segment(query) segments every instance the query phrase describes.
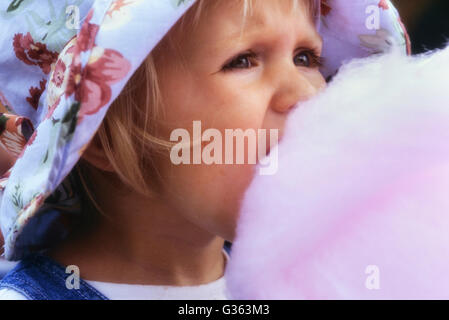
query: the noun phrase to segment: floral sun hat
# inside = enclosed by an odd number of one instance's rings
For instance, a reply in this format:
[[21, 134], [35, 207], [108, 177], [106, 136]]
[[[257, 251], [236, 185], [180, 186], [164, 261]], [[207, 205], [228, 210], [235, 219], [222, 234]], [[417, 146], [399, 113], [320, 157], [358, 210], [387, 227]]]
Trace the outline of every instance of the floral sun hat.
[[[0, 37], [0, 145], [14, 160], [14, 164], [0, 178], [0, 223], [5, 242], [5, 258], [11, 260], [18, 260], [28, 253], [46, 248], [65, 237], [80, 211], [80, 205], [71, 171], [101, 124], [109, 106], [120, 93], [131, 76], [161, 39], [195, 1], [191, 0], [7, 0], [0, 3], [0, 23], [2, 30]], [[326, 61], [321, 73], [327, 78], [333, 75], [345, 61], [385, 51], [394, 46], [400, 46], [404, 52], [411, 53], [408, 36], [396, 10], [388, 0], [322, 0], [317, 13], [317, 24], [324, 41], [323, 55]], [[69, 22], [80, 16], [80, 29], [69, 27]]]

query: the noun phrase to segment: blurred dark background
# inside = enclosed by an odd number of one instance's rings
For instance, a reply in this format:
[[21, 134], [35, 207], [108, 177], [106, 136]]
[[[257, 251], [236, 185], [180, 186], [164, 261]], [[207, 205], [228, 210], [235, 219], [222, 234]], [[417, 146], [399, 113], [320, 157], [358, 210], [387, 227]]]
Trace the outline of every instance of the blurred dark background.
[[392, 0], [399, 11], [410, 36], [412, 44], [412, 50], [415, 55], [425, 51], [445, 47], [449, 42], [449, 0]]

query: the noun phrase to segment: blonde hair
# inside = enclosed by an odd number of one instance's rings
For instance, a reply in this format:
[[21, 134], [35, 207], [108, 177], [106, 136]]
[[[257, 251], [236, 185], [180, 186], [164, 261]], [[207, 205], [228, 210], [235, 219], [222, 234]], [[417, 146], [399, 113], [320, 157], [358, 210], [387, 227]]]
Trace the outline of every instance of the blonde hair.
[[[136, 192], [149, 197], [154, 195], [156, 186], [161, 182], [161, 178], [158, 174], [157, 168], [153, 160], [156, 154], [163, 155], [171, 147], [171, 143], [158, 138], [157, 128], [156, 124], [163, 113], [163, 103], [161, 96], [155, 59], [153, 50], [133, 75], [121, 93], [110, 107], [94, 139], [100, 144], [120, 181], [131, 191]], [[86, 210], [104, 214], [100, 206], [95, 199], [94, 184], [89, 179], [92, 170], [100, 171], [89, 165], [86, 161], [80, 160], [75, 168], [75, 172], [84, 189], [82, 198], [86, 204]], [[186, 22], [196, 26], [205, 7], [223, 0], [198, 0], [177, 23], [178, 29], [183, 29]], [[317, 11], [316, 0], [291, 0], [293, 9], [297, 9], [300, 1], [305, 3], [312, 19]], [[242, 8], [243, 26], [247, 16], [252, 14], [253, 0], [241, 0]]]

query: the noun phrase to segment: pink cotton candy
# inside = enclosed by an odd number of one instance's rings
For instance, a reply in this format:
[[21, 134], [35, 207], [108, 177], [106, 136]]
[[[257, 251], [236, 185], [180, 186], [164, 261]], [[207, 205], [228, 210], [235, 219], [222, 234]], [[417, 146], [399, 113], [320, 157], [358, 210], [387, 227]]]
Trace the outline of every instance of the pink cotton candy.
[[278, 147], [279, 160], [277, 174], [269, 176], [257, 175], [246, 193], [231, 257], [226, 273], [231, 298], [239, 299], [449, 299], [449, 49], [415, 58], [406, 57], [394, 52], [384, 56], [355, 61], [345, 66], [325, 91], [311, 101], [299, 105], [289, 116], [285, 135]]

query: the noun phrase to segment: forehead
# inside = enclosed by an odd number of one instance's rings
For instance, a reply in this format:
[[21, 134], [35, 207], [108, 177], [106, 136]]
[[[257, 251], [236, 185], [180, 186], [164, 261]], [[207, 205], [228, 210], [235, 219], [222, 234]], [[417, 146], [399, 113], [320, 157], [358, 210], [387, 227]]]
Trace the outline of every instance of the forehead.
[[202, 60], [207, 55], [209, 60], [215, 57], [219, 59], [237, 49], [249, 49], [242, 47], [257, 46], [269, 43], [274, 45], [291, 43], [292, 38], [302, 42], [305, 46], [309, 46], [319, 49], [322, 45], [322, 40], [315, 27], [315, 23], [309, 10], [309, 0], [199, 0], [176, 24], [153, 51], [155, 57], [165, 60], [175, 58], [183, 65], [189, 58], [201, 57]]
[[291, 11], [299, 9], [307, 13], [308, 16], [314, 25], [319, 18], [320, 12], [320, 4], [321, 0], [197, 0], [196, 4], [189, 10], [195, 12], [195, 18], [198, 20], [204, 8], [206, 12], [209, 8], [215, 8], [224, 5], [240, 8], [243, 17], [252, 16], [254, 8], [269, 8], [273, 4], [277, 4]]
[[281, 28], [287, 28], [293, 32], [299, 28], [306, 32], [306, 29], [315, 30], [317, 12], [316, 0], [199, 0], [196, 4], [181, 20], [178, 27], [173, 29], [178, 29], [181, 36], [185, 39], [185, 34], [195, 34], [208, 33], [212, 39], [218, 40], [224, 37], [228, 39], [266, 29]]
[[[253, 15], [252, 8], [259, 9], [259, 12], [263, 12], [267, 13], [275, 8], [284, 10], [288, 12], [295, 13], [301, 12], [304, 17], [308, 17], [310, 22], [313, 24], [315, 24], [320, 15], [318, 2], [321, 0], [255, 0], [241, 0], [238, 2], [243, 2], [244, 6], [248, 8], [248, 15]], [[264, 8], [268, 10], [263, 11]], [[258, 14], [256, 11], [256, 17]]]
[[[241, 33], [247, 32], [253, 30], [262, 30], [266, 27], [272, 28], [278, 26], [281, 28], [290, 24], [292, 32], [298, 27], [309, 28], [315, 26], [315, 14], [313, 11], [314, 6], [309, 5], [316, 0], [312, 0], [261, 0], [248, 0], [248, 6], [246, 12], [243, 13], [243, 22], [240, 22], [241, 28]], [[236, 26], [242, 18], [237, 17], [232, 21]]]

